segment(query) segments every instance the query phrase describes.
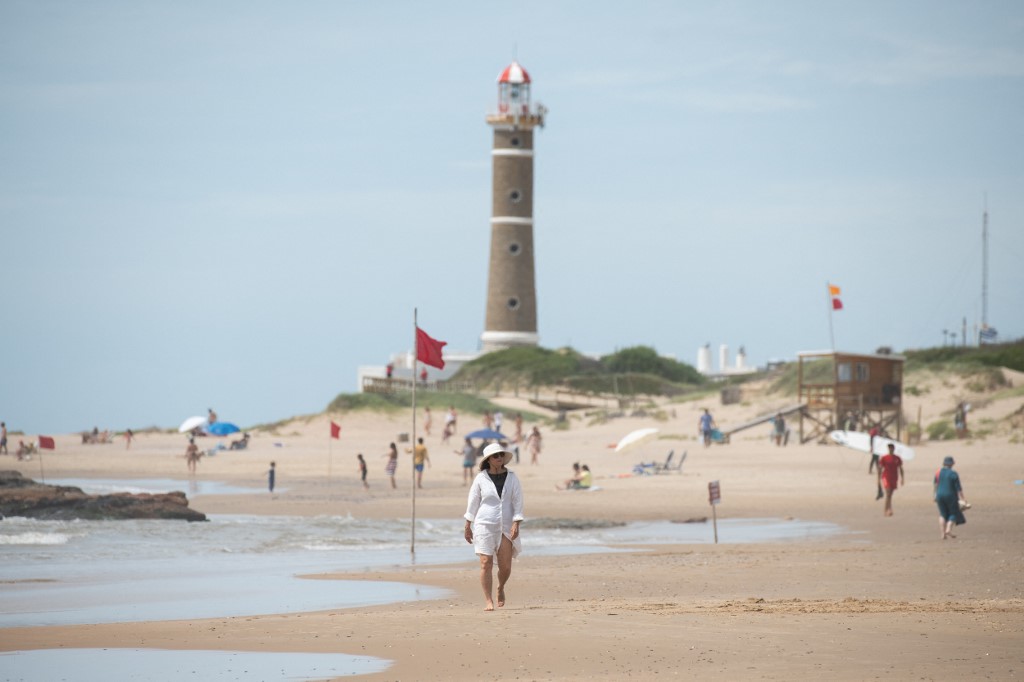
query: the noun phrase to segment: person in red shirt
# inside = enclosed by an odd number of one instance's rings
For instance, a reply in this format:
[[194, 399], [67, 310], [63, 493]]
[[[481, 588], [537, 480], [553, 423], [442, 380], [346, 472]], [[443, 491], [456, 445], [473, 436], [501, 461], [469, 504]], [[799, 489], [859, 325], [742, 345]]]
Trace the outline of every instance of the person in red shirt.
[[880, 459], [878, 469], [878, 480], [885, 492], [885, 503], [884, 516], [893, 516], [892, 505], [892, 496], [897, 486], [905, 484], [902, 459], [895, 454], [895, 445], [891, 443], [888, 446], [889, 453]]

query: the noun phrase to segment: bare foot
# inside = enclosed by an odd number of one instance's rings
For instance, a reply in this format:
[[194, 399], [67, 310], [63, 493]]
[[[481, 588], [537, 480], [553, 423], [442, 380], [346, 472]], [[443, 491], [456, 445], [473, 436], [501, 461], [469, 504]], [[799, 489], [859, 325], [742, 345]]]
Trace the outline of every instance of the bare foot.
[[503, 607], [505, 604], [505, 596], [503, 587], [499, 587], [497, 591], [497, 595], [498, 599], [497, 603], [498, 607]]
[[487, 601], [484, 611], [494, 611], [494, 605], [492, 601]]

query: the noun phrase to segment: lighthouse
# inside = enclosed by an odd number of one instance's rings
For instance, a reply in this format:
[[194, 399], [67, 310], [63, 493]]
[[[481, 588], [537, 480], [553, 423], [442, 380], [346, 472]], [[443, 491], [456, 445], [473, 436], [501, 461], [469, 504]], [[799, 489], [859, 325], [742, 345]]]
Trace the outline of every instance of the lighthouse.
[[533, 204], [534, 128], [543, 127], [546, 110], [542, 105], [532, 106], [530, 98], [531, 78], [524, 68], [514, 61], [500, 75], [497, 82], [497, 110], [487, 116], [486, 120], [493, 130], [491, 235], [485, 329], [480, 339], [484, 352], [516, 346], [537, 346], [539, 339], [537, 328], [537, 306], [534, 269]]

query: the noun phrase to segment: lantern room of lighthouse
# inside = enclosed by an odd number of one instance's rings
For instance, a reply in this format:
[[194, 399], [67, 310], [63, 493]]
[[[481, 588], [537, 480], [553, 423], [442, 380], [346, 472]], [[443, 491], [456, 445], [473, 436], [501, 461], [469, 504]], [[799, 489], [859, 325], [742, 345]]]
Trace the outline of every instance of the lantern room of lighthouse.
[[535, 286], [533, 226], [533, 184], [534, 128], [543, 127], [546, 109], [538, 104], [535, 108], [531, 104], [531, 78], [518, 62], [513, 62], [500, 75], [497, 82], [497, 111], [487, 116], [487, 123], [493, 128], [491, 238], [485, 330], [481, 336], [482, 350], [488, 351], [515, 346], [536, 346], [539, 340], [537, 329], [537, 304]]

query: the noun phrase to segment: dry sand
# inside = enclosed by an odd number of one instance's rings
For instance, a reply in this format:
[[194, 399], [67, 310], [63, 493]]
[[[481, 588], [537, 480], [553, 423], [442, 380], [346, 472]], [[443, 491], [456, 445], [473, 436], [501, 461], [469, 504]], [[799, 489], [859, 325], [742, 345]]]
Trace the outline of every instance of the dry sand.
[[[545, 445], [539, 466], [513, 465], [524, 483], [527, 516], [617, 520], [672, 520], [708, 516], [707, 482], [721, 480], [720, 519], [771, 517], [838, 523], [849, 532], [828, 539], [767, 544], [661, 546], [625, 553], [541, 558], [529, 554], [529, 521], [523, 525], [524, 553], [514, 565], [507, 607], [485, 614], [476, 561], [467, 545], [465, 563], [448, 566], [411, 566], [365, 575], [318, 576], [372, 581], [397, 579], [452, 589], [453, 599], [311, 613], [187, 621], [4, 629], [0, 641], [2, 651], [64, 647], [132, 647], [367, 654], [395, 661], [374, 679], [821, 679], [1017, 679], [1024, 676], [1024, 486], [1024, 450], [1017, 431], [1006, 432], [1006, 417], [1021, 409], [1022, 398], [973, 395], [947, 377], [916, 381], [925, 391], [906, 406], [912, 416], [921, 405], [924, 425], [951, 412], [957, 398], [973, 399], [980, 408], [974, 416], [1004, 425], [985, 440], [920, 444], [917, 458], [906, 464], [906, 486], [894, 494], [895, 517], [884, 518], [865, 456], [836, 447], [811, 444], [777, 448], [769, 443], [767, 424], [738, 435], [731, 444], [703, 449], [695, 437], [699, 409], [707, 404], [724, 427], [790, 402], [751, 390], [743, 404], [721, 408], [716, 400], [663, 405], [667, 420], [628, 416], [597, 425], [575, 416], [566, 431], [544, 426]], [[282, 494], [202, 496], [191, 503], [203, 512], [306, 515], [333, 514], [386, 518], [409, 516], [411, 458], [402, 452], [398, 490], [390, 491], [383, 472], [386, 443], [410, 428], [409, 417], [356, 413], [333, 416], [343, 424], [342, 438], [332, 444], [332, 485], [328, 487], [327, 416], [296, 420], [272, 433], [257, 433], [248, 451], [203, 459], [197, 477], [262, 487], [268, 462], [276, 459]], [[82, 446], [74, 435], [58, 439], [58, 451], [44, 454], [47, 477], [186, 477], [181, 435], [143, 434], [132, 444]], [[466, 504], [457, 442], [439, 446], [440, 414], [434, 414], [434, 434], [426, 438], [433, 463], [416, 498], [421, 518], [460, 517]], [[947, 454], [954, 454], [972, 509], [956, 540], [941, 541], [930, 479]], [[624, 478], [637, 461], [663, 459], [669, 449], [689, 452], [681, 474]], [[576, 460], [589, 463], [602, 490], [585, 493], [554, 491]], [[608, 447], [634, 428], [658, 427], [663, 437], [627, 454], [616, 454]], [[356, 472], [357, 451], [369, 461], [371, 491], [362, 491]], [[38, 461], [15, 463], [12, 458], [0, 464], [38, 478]], [[505, 398], [506, 420], [517, 409], [533, 409], [523, 401]], [[460, 433], [478, 427], [479, 416], [461, 415]]]

